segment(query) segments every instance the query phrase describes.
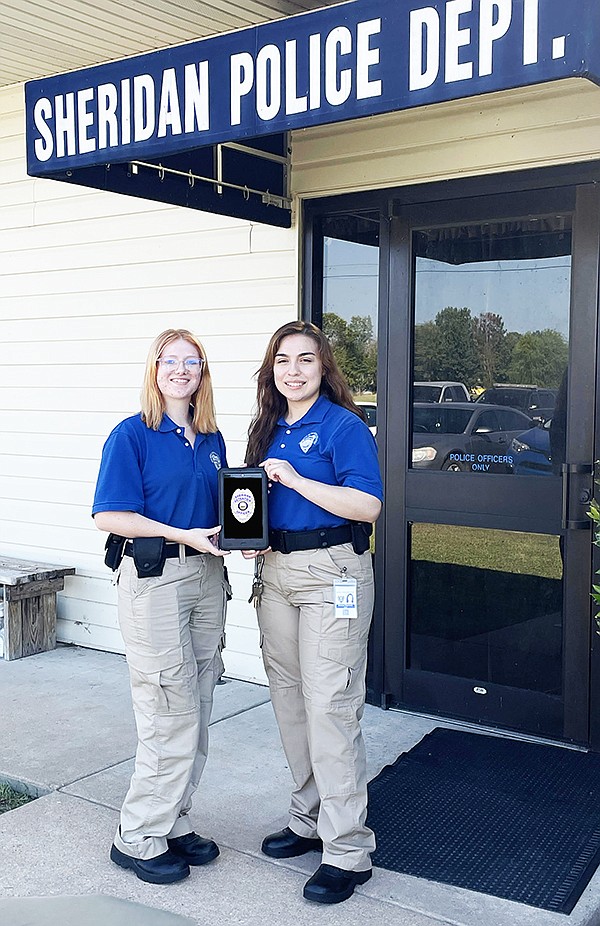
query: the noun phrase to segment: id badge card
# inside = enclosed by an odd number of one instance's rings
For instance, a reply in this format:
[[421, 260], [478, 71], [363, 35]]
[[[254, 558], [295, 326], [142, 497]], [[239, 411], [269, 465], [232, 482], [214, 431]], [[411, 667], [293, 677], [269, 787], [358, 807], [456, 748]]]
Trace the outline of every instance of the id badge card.
[[356, 579], [345, 576], [338, 579], [334, 580], [333, 591], [334, 589], [334, 603], [335, 617], [347, 619], [357, 618], [357, 583]]

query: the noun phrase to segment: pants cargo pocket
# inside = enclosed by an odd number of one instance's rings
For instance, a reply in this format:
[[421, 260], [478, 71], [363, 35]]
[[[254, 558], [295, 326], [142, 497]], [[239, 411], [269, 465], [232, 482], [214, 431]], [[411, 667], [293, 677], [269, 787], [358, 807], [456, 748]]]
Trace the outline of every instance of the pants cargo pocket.
[[319, 641], [318, 650], [318, 666], [312, 682], [312, 699], [323, 704], [341, 702], [345, 703], [352, 702], [361, 703], [364, 697], [364, 677], [365, 657], [364, 648], [358, 640], [341, 641], [329, 639]]
[[134, 706], [139, 710], [147, 714], [170, 714], [187, 713], [199, 707], [196, 681], [185, 664], [181, 647], [177, 647], [172, 650], [161, 654], [152, 654], [128, 653], [128, 660]]

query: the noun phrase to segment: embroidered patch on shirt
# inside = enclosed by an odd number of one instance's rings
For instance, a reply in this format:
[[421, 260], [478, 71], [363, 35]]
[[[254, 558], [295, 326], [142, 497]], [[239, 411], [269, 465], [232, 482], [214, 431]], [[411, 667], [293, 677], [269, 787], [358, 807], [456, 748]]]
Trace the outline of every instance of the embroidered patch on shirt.
[[214, 451], [210, 453], [210, 459], [213, 464], [218, 471], [221, 467], [221, 460], [219, 455]]
[[299, 443], [300, 449], [306, 454], [314, 446], [318, 443], [318, 434], [315, 432], [310, 432], [309, 434], [305, 435]]

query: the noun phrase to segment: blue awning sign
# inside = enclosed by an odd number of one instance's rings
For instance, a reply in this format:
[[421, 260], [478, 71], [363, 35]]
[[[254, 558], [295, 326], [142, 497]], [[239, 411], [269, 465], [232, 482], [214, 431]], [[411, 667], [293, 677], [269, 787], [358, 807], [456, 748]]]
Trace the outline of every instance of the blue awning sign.
[[26, 83], [28, 171], [34, 175], [48, 175], [65, 169], [165, 156], [195, 148], [266, 135], [573, 76], [586, 77], [598, 83], [598, 49], [600, 45], [600, 9], [594, 0], [441, 0], [354, 0], [348, 3], [110, 63]]

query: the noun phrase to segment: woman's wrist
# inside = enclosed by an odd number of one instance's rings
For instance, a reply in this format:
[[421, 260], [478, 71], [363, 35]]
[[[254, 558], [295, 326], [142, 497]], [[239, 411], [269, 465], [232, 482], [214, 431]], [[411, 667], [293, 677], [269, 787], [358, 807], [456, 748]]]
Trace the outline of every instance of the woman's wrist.
[[188, 530], [170, 527], [165, 531], [165, 538], [167, 542], [171, 542], [179, 544], [183, 544], [187, 543]]

